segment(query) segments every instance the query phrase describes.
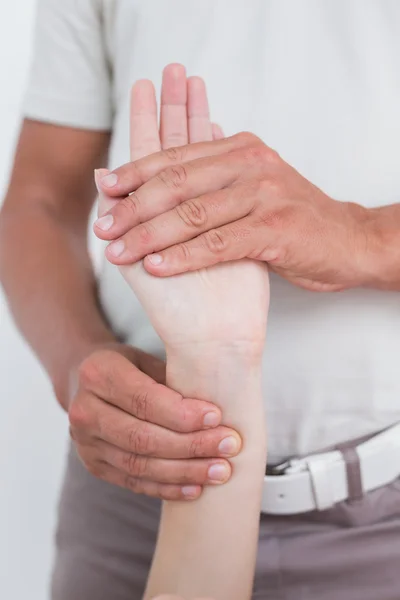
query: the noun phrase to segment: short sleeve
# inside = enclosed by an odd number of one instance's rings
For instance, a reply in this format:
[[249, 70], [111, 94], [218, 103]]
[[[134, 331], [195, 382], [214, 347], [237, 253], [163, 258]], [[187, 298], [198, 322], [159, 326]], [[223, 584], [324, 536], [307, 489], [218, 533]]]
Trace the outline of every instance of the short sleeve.
[[100, 130], [111, 130], [113, 115], [110, 68], [107, 60], [102, 9], [102, 2], [98, 0], [38, 0], [33, 56], [28, 85], [23, 104], [23, 115], [28, 118], [73, 127]]

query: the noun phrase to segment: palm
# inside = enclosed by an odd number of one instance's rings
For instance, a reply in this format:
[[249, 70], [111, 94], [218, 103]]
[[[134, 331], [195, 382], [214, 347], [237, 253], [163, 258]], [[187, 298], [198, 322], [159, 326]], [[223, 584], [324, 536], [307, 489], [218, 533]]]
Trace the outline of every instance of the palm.
[[[146, 310], [155, 329], [167, 348], [189, 344], [216, 343], [220, 344], [249, 342], [263, 348], [269, 296], [267, 271], [264, 264], [248, 260], [233, 262], [165, 279], [152, 276], [144, 269], [142, 262], [120, 268], [121, 272]], [[212, 128], [208, 116], [206, 91], [198, 79], [189, 85], [189, 98], [186, 94], [186, 78], [183, 72], [178, 78], [172, 71], [165, 70], [161, 110], [161, 131], [159, 132], [157, 122], [157, 106], [153, 85], [146, 81], [139, 82], [133, 87], [131, 109], [131, 159], [135, 160], [163, 148], [212, 139]]]

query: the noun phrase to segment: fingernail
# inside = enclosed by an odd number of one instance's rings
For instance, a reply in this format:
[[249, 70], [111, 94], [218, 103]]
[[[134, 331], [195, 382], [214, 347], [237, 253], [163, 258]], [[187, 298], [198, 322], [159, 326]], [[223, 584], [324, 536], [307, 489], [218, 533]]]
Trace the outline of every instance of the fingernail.
[[124, 252], [125, 248], [125, 244], [122, 240], [118, 240], [108, 245], [107, 250], [112, 256], [117, 257], [118, 257]]
[[101, 184], [105, 187], [112, 187], [116, 185], [118, 181], [118, 178], [116, 174], [112, 173], [108, 174], [110, 175], [107, 175], [101, 179]]
[[112, 227], [114, 223], [114, 219], [112, 215], [107, 215], [100, 218], [95, 221], [95, 226], [103, 231], [107, 231]]
[[209, 428], [215, 427], [219, 424], [220, 420], [218, 413], [214, 412], [209, 412], [204, 416], [203, 423], [204, 427], [211, 427]]
[[239, 448], [239, 444], [237, 439], [235, 437], [231, 436], [230, 436], [221, 441], [218, 448], [219, 452], [224, 455], [234, 455], [238, 452]]
[[94, 172], [94, 179], [97, 190], [98, 192], [99, 190], [99, 188], [98, 183], [100, 179], [100, 175], [99, 171], [100, 171], [99, 169], [95, 169]]
[[194, 486], [186, 486], [182, 487], [182, 493], [185, 497], [189, 499], [192, 498], [196, 498], [198, 495], [198, 488]]
[[214, 464], [209, 468], [208, 473], [208, 477], [210, 481], [219, 482], [225, 482], [229, 477], [230, 472], [227, 465], [221, 464]]
[[150, 254], [149, 256], [148, 254], [148, 259], [151, 263], [152, 264], [156, 266], [162, 263], [163, 259], [163, 258], [161, 255], [157, 254]]

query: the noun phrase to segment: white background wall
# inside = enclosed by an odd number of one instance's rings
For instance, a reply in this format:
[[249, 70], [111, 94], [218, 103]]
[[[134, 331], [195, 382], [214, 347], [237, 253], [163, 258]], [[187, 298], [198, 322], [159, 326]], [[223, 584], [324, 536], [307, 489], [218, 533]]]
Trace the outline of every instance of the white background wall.
[[[48, 581], [52, 560], [52, 540], [58, 491], [62, 474], [67, 433], [66, 418], [55, 402], [51, 388], [32, 354], [15, 330], [7, 310], [4, 299], [0, 293], [0, 404], [1, 408], [0, 427], [0, 600], [44, 600], [48, 598]], [[12, 159], [14, 145], [19, 125], [19, 108], [29, 62], [31, 36], [33, 23], [35, 0], [19, 0], [15, 2], [2, 2], [0, 26], [0, 198], [4, 195]]]

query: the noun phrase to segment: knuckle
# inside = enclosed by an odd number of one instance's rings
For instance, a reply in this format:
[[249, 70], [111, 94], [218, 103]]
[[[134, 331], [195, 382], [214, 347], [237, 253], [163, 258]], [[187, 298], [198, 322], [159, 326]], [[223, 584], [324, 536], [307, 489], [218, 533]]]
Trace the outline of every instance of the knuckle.
[[[174, 146], [164, 150], [165, 157], [166, 157], [168, 161], [175, 163], [178, 163], [183, 161], [185, 152], [184, 148], [176, 146]], [[174, 139], [174, 134], [170, 136], [169, 141], [172, 143]], [[179, 139], [178, 144], [181, 143]]]
[[217, 229], [212, 229], [204, 234], [204, 241], [206, 246], [208, 250], [214, 254], [219, 254], [225, 251], [227, 247], [228, 242], [227, 237], [221, 230]]
[[265, 159], [265, 150], [266, 146], [258, 144], [256, 145], [250, 145], [244, 148], [242, 152], [243, 160], [247, 163], [251, 165], [264, 165]]
[[169, 188], [176, 189], [180, 189], [185, 183], [187, 179], [187, 170], [185, 166], [181, 164], [176, 165], [168, 168], [161, 172], [158, 176], [162, 183]]
[[133, 454], [148, 455], [154, 451], [154, 444], [153, 437], [147, 426], [141, 425], [133, 429], [129, 433], [129, 446], [130, 450]]
[[138, 231], [139, 239], [140, 243], [147, 246], [151, 244], [153, 240], [154, 236], [154, 232], [149, 222], [145, 222], [147, 223], [143, 223], [138, 227]]
[[89, 425], [90, 421], [90, 416], [88, 412], [84, 407], [81, 402], [75, 401], [71, 403], [68, 414], [71, 430], [75, 430], [84, 429]]
[[181, 220], [185, 223], [184, 224], [190, 227], [201, 228], [205, 226], [207, 222], [207, 215], [206, 211], [204, 207], [200, 201], [194, 199], [185, 202], [181, 204], [176, 207], [176, 211]]
[[133, 172], [133, 179], [138, 182], [137, 187], [143, 185], [148, 178], [145, 173], [143, 173], [140, 165], [140, 161], [134, 161], [127, 164], [127, 174], [129, 182], [132, 180], [132, 176], [131, 172]]
[[78, 381], [80, 386], [84, 388], [89, 388], [100, 379], [101, 373], [99, 362], [96, 355], [91, 355], [82, 362], [78, 369]]
[[121, 200], [118, 206], [120, 206], [124, 213], [128, 213], [135, 218], [137, 217], [138, 211], [139, 200], [136, 192], [134, 192], [129, 195]]
[[264, 179], [260, 184], [260, 191], [265, 195], [271, 198], [275, 198], [280, 199], [284, 196], [284, 191], [282, 183], [277, 179]]
[[140, 478], [144, 477], [147, 472], [148, 464], [148, 459], [145, 457], [139, 456], [132, 453], [127, 453], [123, 465], [124, 469], [130, 476]]
[[143, 421], [150, 421], [150, 408], [151, 402], [150, 397], [150, 393], [148, 389], [137, 389], [134, 394], [132, 398], [131, 405], [131, 412], [139, 419]]
[[275, 200], [279, 200], [282, 196], [280, 183], [278, 181], [274, 181], [269, 178], [262, 177], [253, 184], [252, 192], [257, 201], [255, 210], [258, 210], [262, 212], [266, 210], [274, 210], [275, 206], [271, 207], [271, 204], [276, 205]]
[[250, 165], [258, 167], [265, 167], [265, 165], [272, 167], [277, 166], [281, 159], [276, 151], [262, 143], [258, 142], [245, 147], [242, 151], [242, 155], [244, 162]]
[[123, 480], [123, 487], [133, 492], [134, 493], [139, 494], [143, 492], [142, 487], [140, 481], [134, 477], [130, 476], [131, 475], [126, 475]]
[[205, 436], [201, 435], [197, 435], [193, 436], [190, 442], [188, 450], [189, 452], [189, 457], [193, 458], [196, 457], [206, 457], [206, 440]]
[[187, 263], [190, 261], [191, 255], [190, 249], [187, 243], [182, 243], [178, 245], [177, 245], [175, 249], [175, 251], [180, 260], [181, 260], [185, 263]]
[[263, 143], [262, 142], [259, 137], [252, 133], [247, 131], [243, 131], [235, 135], [234, 138], [236, 138], [240, 144], [246, 145], [250, 145], [259, 143]]
[[265, 145], [263, 145], [263, 149], [264, 159], [270, 166], [276, 166], [280, 163], [281, 159], [277, 151]]

